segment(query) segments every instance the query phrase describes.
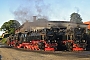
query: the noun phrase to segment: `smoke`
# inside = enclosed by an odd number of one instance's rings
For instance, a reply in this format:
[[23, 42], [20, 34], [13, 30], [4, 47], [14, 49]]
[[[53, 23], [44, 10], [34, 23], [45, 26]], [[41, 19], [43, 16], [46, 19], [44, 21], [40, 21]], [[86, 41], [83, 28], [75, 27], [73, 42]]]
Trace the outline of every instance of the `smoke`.
[[[31, 10], [29, 10], [26, 8], [21, 7], [23, 8], [18, 8], [17, 10], [13, 12], [15, 16], [15, 19], [23, 21], [22, 22], [22, 23], [26, 21], [31, 19], [32, 13], [30, 11]], [[30, 14], [28, 13], [30, 12]]]
[[45, 10], [46, 8], [47, 10], [47, 5], [45, 5], [43, 0], [36, 0], [35, 3], [36, 10], [38, 14], [36, 14], [40, 17], [44, 16]]
[[[33, 18], [32, 16], [38, 16], [36, 17], [41, 18], [48, 19], [49, 6], [51, 6], [49, 4], [45, 4], [43, 0], [26, 0], [26, 2], [22, 4], [14, 11], [13, 12], [13, 13], [15, 17], [15, 19], [19, 20], [19, 22], [20, 20], [22, 24], [23, 23], [27, 21], [33, 21], [32, 17]], [[47, 15], [46, 13], [47, 11]], [[25, 6], [25, 4], [26, 4], [26, 5]]]

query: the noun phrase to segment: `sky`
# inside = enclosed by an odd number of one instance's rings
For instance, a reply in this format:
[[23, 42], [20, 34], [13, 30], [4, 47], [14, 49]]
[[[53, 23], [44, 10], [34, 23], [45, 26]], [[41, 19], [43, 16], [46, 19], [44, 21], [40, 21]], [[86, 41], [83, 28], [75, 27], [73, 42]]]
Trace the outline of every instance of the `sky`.
[[17, 20], [21, 23], [22, 23], [26, 20], [31, 20], [31, 16], [35, 15], [47, 17], [49, 20], [54, 21], [52, 20], [57, 21], [70, 21], [70, 15], [75, 12], [81, 15], [82, 21], [85, 22], [90, 20], [90, 0], [0, 0], [0, 27], [1, 27], [3, 23], [8, 21], [11, 20]]

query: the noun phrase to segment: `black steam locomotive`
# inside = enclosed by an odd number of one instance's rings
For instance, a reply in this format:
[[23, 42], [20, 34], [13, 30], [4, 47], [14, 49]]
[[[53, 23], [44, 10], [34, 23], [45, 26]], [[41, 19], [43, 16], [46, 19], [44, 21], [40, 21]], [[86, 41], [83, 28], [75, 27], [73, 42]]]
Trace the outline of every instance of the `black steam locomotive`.
[[87, 43], [87, 37], [86, 30], [85, 28], [77, 27], [68, 29], [65, 27], [52, 27], [50, 28], [46, 28], [34, 31], [27, 31], [24, 33], [19, 32], [18, 34], [13, 35], [9, 36], [9, 38], [7, 42], [8, 45], [11, 46], [18, 48], [23, 48], [33, 50], [41, 50], [50, 51], [61, 50], [76, 51], [82, 51], [86, 49]]

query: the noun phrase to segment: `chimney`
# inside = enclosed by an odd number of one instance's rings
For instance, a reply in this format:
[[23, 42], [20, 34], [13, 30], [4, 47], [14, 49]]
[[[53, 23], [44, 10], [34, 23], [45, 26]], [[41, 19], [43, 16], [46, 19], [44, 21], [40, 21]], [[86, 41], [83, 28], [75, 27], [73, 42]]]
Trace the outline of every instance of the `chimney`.
[[38, 16], [33, 16], [33, 22], [37, 21], [36, 20], [36, 17]]

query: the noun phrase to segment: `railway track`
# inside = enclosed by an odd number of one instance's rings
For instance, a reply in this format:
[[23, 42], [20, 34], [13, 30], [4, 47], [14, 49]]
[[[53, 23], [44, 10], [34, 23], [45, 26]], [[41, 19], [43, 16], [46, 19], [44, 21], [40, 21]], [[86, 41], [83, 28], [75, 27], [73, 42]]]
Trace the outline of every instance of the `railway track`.
[[0, 48], [11, 48], [9, 46], [0, 42]]

